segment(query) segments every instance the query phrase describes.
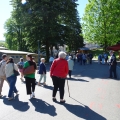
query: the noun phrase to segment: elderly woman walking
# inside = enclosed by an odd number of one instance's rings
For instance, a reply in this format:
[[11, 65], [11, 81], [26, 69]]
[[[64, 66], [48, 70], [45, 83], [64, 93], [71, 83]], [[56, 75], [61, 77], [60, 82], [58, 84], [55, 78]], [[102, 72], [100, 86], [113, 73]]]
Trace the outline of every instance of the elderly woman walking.
[[74, 63], [71, 56], [70, 55], [68, 60], [69, 72], [69, 78], [71, 78], [71, 74], [73, 70]]
[[54, 103], [56, 100], [56, 94], [59, 87], [60, 95], [60, 103], [65, 103], [65, 100], [63, 99], [64, 97], [64, 92], [65, 80], [68, 73], [68, 64], [66, 60], [65, 61], [66, 55], [66, 53], [64, 52], [60, 52], [58, 56], [60, 56], [58, 58], [54, 60], [50, 70], [50, 75], [52, 78], [54, 87], [53, 91], [53, 95], [52, 95]]

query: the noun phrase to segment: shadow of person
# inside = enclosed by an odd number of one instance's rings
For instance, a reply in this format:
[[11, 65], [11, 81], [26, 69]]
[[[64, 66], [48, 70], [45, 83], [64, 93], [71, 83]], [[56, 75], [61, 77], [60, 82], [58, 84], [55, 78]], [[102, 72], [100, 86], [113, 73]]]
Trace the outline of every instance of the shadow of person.
[[89, 81], [81, 79], [69, 78], [67, 79], [71, 81], [76, 81], [85, 82], [89, 82]]
[[25, 102], [19, 101], [19, 95], [17, 95], [14, 97], [16, 98], [10, 101], [7, 100], [9, 99], [5, 97], [7, 96], [3, 97], [3, 102], [5, 105], [9, 105], [13, 106], [13, 108], [22, 112], [23, 112], [27, 111], [30, 107], [28, 104], [28, 102]]
[[66, 104], [63, 104], [66, 109], [73, 114], [80, 118], [82, 118], [86, 120], [107, 120], [107, 119], [95, 112], [89, 108], [89, 107], [82, 104], [80, 105], [75, 105], [64, 103]]
[[33, 105], [35, 107], [35, 111], [45, 114], [49, 114], [51, 116], [56, 116], [57, 115], [56, 110], [56, 108], [52, 105], [51, 105], [48, 103], [40, 99], [34, 98], [35, 99], [30, 99], [30, 101]]
[[45, 85], [42, 87], [50, 90], [53, 90], [53, 87], [52, 86]]

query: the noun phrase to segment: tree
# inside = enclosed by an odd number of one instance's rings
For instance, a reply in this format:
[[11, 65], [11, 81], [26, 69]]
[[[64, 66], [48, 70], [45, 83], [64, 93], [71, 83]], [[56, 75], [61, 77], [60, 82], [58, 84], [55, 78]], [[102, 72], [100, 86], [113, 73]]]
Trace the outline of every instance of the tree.
[[83, 22], [82, 27], [83, 31], [83, 35], [86, 41], [88, 41], [96, 43], [101, 44], [103, 45], [105, 50], [109, 45], [116, 44], [120, 37], [120, 34], [119, 36], [118, 31], [120, 31], [120, 12], [120, 1], [116, 0], [89, 0], [89, 2], [86, 7], [85, 9], [85, 13], [83, 17]]
[[[19, 35], [16, 30], [14, 32], [16, 35], [14, 39], [12, 40], [17, 40], [18, 45], [20, 45], [20, 50], [23, 50], [23, 46], [28, 47], [29, 51], [36, 52], [38, 48], [38, 39], [40, 42], [40, 46], [42, 50], [43, 46], [44, 46], [46, 53], [47, 61], [49, 57], [50, 50], [52, 51], [53, 46], [58, 47], [58, 45], [62, 45], [64, 44], [69, 45], [71, 49], [77, 49], [78, 45], [83, 45], [83, 40], [81, 36], [80, 37], [81, 31], [81, 27], [79, 21], [79, 19], [76, 7], [77, 7], [76, 0], [67, 0], [65, 1], [61, 0], [55, 1], [57, 0], [31, 0], [27, 1], [27, 3], [23, 5], [20, 2], [20, 0], [12, 0], [11, 3], [13, 7], [11, 18], [16, 23], [14, 24], [19, 26], [20, 28]], [[11, 37], [11, 33], [9, 34], [8, 32], [4, 35], [10, 35]], [[8, 43], [9, 43], [10, 39], [7, 39]], [[5, 28], [8, 30], [9, 26]], [[5, 25], [6, 26], [7, 22]], [[72, 47], [71, 45], [72, 42]]]

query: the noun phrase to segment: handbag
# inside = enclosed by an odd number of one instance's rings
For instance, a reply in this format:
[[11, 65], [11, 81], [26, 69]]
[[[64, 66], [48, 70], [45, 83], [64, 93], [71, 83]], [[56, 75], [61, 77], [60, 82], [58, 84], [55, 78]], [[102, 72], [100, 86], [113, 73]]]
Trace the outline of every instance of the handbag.
[[31, 74], [35, 73], [35, 70], [34, 65], [32, 65], [28, 67], [23, 69], [23, 73], [24, 75]]
[[13, 63], [13, 72], [15, 76], [19, 76], [20, 75], [18, 71], [15, 70], [14, 65]]

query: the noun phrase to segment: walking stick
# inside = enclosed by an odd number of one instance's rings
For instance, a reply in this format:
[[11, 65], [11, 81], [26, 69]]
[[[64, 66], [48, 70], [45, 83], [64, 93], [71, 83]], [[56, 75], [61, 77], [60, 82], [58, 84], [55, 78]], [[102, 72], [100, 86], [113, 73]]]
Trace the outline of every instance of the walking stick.
[[69, 96], [70, 98], [70, 94], [69, 87], [68, 80], [67, 78], [67, 82], [68, 90]]

